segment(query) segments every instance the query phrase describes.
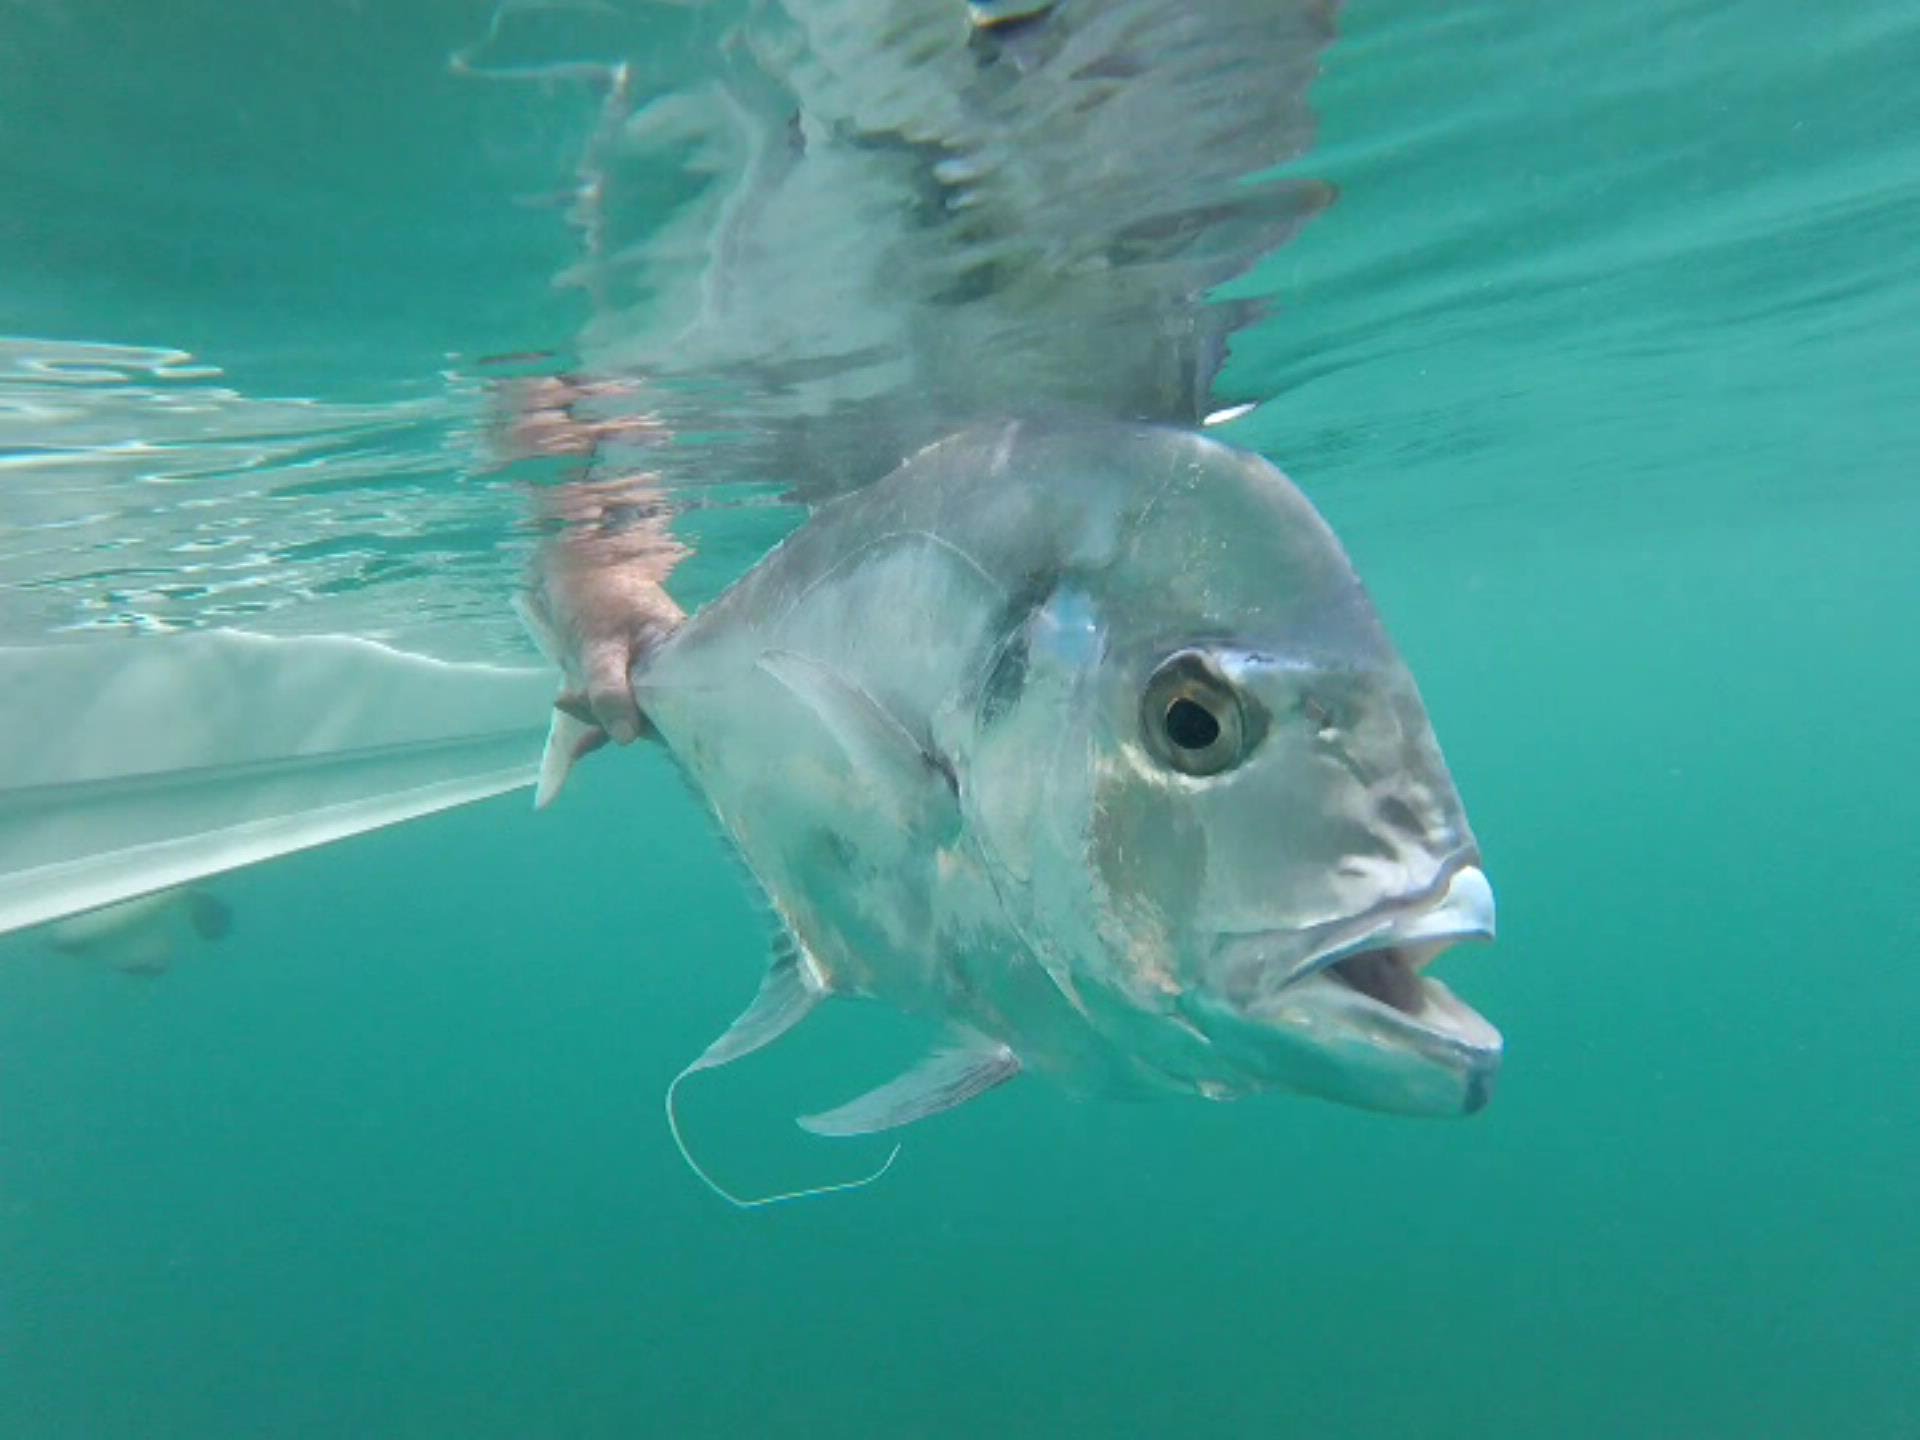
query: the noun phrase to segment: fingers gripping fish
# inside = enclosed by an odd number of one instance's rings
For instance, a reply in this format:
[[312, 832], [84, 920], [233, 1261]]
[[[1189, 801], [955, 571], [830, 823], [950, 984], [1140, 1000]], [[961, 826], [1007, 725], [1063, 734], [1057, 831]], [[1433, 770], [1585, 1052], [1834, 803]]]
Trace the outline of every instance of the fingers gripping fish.
[[771, 899], [785, 932], [755, 1002], [673, 1085], [771, 1044], [829, 997], [868, 997], [947, 1025], [950, 1041], [907, 1074], [802, 1125], [834, 1137], [887, 1131], [955, 1107], [1027, 1071], [1086, 1095], [1182, 1092], [1219, 1100], [1279, 1089], [1405, 1114], [1465, 1114], [1486, 1103], [1501, 1057], [1499, 1033], [1427, 972], [1435, 957], [1460, 940], [1492, 938], [1495, 912], [1475, 841], [1415, 686], [1336, 539], [1305, 498], [1266, 461], [1185, 431], [1109, 423], [1007, 423], [961, 432], [913, 456], [883, 481], [828, 504], [724, 594], [636, 654], [630, 678], [637, 710], [701, 793]]

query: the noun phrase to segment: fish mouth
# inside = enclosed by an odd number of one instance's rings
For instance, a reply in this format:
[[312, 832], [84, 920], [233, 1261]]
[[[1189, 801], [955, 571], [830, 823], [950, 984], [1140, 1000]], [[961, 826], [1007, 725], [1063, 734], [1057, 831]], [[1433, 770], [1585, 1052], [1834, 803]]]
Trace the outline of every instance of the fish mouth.
[[1284, 1071], [1283, 1085], [1366, 1107], [1418, 1114], [1471, 1113], [1487, 1103], [1500, 1063], [1503, 1042], [1497, 1029], [1427, 971], [1439, 957], [1459, 944], [1492, 940], [1495, 920], [1492, 890], [1483, 872], [1468, 855], [1443, 868], [1432, 884], [1417, 895], [1388, 904], [1329, 930], [1288, 963], [1255, 964], [1241, 974], [1250, 987], [1234, 1006], [1243, 1018], [1282, 1043], [1271, 1062]]
[[1317, 956], [1297, 971], [1277, 993], [1319, 980], [1350, 992], [1355, 1002], [1375, 1012], [1390, 1030], [1426, 1037], [1447, 1047], [1497, 1056], [1503, 1043], [1497, 1030], [1442, 983], [1425, 972], [1440, 956], [1463, 942], [1489, 942], [1494, 938], [1495, 916], [1491, 886], [1478, 866], [1466, 865], [1454, 871], [1438, 901], [1401, 914], [1378, 930]]

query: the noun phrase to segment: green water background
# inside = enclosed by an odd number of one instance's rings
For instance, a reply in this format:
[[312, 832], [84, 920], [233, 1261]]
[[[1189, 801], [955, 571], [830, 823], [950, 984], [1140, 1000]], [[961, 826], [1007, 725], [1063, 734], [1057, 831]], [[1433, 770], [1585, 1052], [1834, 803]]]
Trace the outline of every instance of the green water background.
[[[866, 1195], [744, 1218], [721, 1209], [679, 1167], [657, 1112], [663, 1085], [751, 992], [764, 939], [717, 839], [659, 756], [618, 754], [537, 821], [515, 797], [234, 877], [235, 936], [144, 984], [13, 938], [0, 944], [0, 1433], [9, 1436], [1908, 1436], [1920, 1433], [1920, 905], [1920, 643], [1920, 404], [1920, 29], [1905, 5], [1426, 6], [1354, 4], [1316, 96], [1325, 142], [1304, 168], [1340, 183], [1343, 200], [1261, 275], [1285, 309], [1237, 351], [1230, 381], [1279, 396], [1239, 430], [1299, 477], [1344, 535], [1421, 682], [1501, 895], [1500, 944], [1449, 960], [1449, 978], [1508, 1033], [1510, 1060], [1493, 1107], [1467, 1124], [1413, 1123], [1295, 1102], [1079, 1106], [1021, 1084], [913, 1134], [897, 1171]], [[566, 159], [566, 117], [504, 90], [451, 101], [437, 67], [483, 11], [451, 5], [380, 16], [316, 5], [294, 20], [190, 8], [101, 28], [95, 75], [10, 76], [0, 133], [19, 204], [0, 224], [7, 329], [213, 350], [250, 384], [388, 394], [444, 351], [553, 342], [569, 311], [543, 288], [566, 248], [547, 217], [462, 200]], [[869, 1153], [806, 1139], [785, 1120], [882, 1079], [912, 1038], [850, 1006], [689, 1097], [698, 1144], [743, 1186], [826, 1179]], [[312, 99], [327, 75], [354, 77], [364, 108]], [[196, 197], [168, 177], [219, 175]]]

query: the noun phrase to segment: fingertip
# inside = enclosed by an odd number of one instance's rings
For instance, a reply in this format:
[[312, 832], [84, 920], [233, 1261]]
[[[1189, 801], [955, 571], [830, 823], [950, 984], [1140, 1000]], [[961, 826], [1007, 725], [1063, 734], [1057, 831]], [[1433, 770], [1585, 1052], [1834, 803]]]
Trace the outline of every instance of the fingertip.
[[594, 697], [594, 714], [600, 726], [614, 743], [624, 745], [631, 743], [638, 737], [640, 730], [640, 719], [637, 706], [629, 694], [599, 694]]

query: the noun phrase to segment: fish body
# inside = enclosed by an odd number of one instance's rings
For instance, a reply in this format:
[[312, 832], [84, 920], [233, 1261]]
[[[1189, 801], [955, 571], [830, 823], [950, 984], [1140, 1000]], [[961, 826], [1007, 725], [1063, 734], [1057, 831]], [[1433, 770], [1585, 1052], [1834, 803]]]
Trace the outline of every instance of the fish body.
[[1499, 1034], [1422, 971], [1454, 940], [1491, 937], [1493, 911], [1477, 848], [1414, 685], [1333, 534], [1298, 491], [1268, 462], [1188, 432], [1110, 422], [981, 425], [925, 449], [881, 482], [831, 503], [634, 670], [635, 697], [761, 882], [788, 931], [758, 1000], [697, 1065], [723, 1064], [776, 1037], [827, 996], [867, 997], [950, 1025], [953, 1041], [910, 1075], [806, 1125], [836, 1135], [883, 1129], [950, 1107], [1024, 1070], [1045, 1074], [1080, 1094], [1179, 1091], [1219, 1098], [1286, 1089], [1404, 1113], [1462, 1113], [1484, 1103], [1500, 1059]]
[[185, 886], [155, 892], [74, 915], [47, 927], [48, 941], [61, 952], [103, 960], [126, 973], [155, 977], [170, 968], [188, 934], [205, 943], [220, 940], [230, 932], [233, 916], [223, 901], [205, 891]]

